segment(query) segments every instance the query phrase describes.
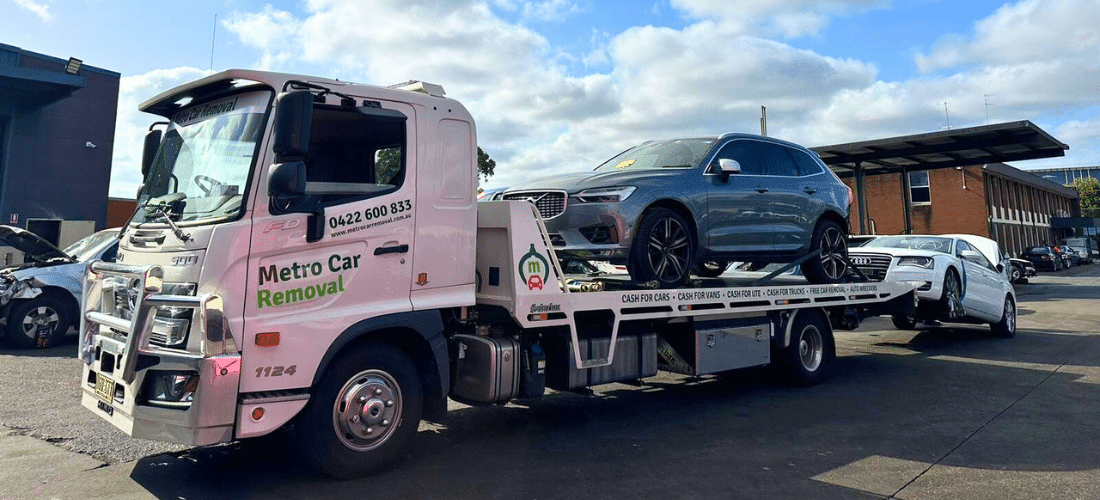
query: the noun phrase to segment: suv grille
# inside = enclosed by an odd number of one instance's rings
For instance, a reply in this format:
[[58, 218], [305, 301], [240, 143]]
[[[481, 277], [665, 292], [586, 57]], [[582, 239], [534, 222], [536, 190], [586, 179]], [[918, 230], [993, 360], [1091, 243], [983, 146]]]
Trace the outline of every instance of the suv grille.
[[565, 211], [567, 194], [563, 191], [525, 191], [521, 192], [516, 192], [504, 193], [503, 200], [526, 200], [534, 203], [538, 209], [541, 216], [544, 220], [553, 218], [559, 216]]
[[884, 280], [893, 257], [887, 255], [871, 254], [849, 253], [849, 259], [855, 266], [861, 272], [869, 279], [873, 281], [880, 281]]

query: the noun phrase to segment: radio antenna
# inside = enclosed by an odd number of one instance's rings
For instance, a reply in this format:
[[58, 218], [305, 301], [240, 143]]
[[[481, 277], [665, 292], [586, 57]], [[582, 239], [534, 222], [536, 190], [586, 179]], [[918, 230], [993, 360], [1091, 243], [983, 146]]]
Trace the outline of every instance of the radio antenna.
[[214, 20], [212, 32], [211, 52], [210, 59], [210, 67], [209, 69], [212, 73], [212, 69], [214, 57], [216, 34], [217, 18], [217, 14], [214, 15]]

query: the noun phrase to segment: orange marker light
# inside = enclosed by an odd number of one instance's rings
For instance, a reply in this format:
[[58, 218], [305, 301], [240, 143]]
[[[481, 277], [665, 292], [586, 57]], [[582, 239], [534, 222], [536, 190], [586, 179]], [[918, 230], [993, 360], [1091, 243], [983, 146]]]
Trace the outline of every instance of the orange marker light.
[[262, 407], [258, 407], [252, 410], [251, 415], [252, 419], [258, 421], [263, 418], [265, 411]]
[[258, 346], [271, 347], [278, 346], [280, 342], [280, 336], [279, 332], [265, 332], [261, 333], [257, 333], [255, 337], [255, 344]]

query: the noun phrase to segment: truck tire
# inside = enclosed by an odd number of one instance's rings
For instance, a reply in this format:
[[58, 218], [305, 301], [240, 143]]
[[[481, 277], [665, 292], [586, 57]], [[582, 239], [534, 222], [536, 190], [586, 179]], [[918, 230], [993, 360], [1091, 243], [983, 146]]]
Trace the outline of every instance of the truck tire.
[[[58, 344], [64, 336], [68, 329], [71, 322], [66, 304], [57, 298], [49, 295], [41, 295], [33, 299], [20, 301], [13, 304], [10, 309], [6, 331], [8, 339], [16, 346], [22, 348], [47, 348]], [[48, 329], [48, 333], [40, 339], [37, 331], [40, 326]]]
[[1016, 310], [1014, 302], [1009, 296], [1006, 296], [1001, 319], [998, 322], [990, 324], [992, 332], [998, 337], [1009, 338], [1014, 337], [1016, 333]]
[[295, 444], [309, 464], [325, 475], [345, 479], [357, 478], [375, 473], [395, 464], [403, 458], [409, 442], [417, 430], [423, 410], [422, 386], [415, 366], [403, 352], [385, 343], [367, 342], [340, 356], [321, 378], [308, 405], [295, 426]]
[[896, 329], [901, 330], [914, 330], [916, 327], [916, 318], [911, 315], [893, 315], [891, 318], [892, 322]]
[[832, 329], [820, 312], [813, 310], [802, 310], [792, 320], [790, 344], [780, 356], [781, 367], [784, 375], [789, 383], [800, 386], [812, 386], [823, 380], [835, 359], [835, 346]]

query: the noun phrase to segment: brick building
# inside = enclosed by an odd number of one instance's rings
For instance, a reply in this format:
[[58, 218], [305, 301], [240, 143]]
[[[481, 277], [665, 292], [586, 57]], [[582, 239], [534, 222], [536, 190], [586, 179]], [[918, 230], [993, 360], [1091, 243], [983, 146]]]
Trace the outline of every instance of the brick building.
[[1017, 254], [1026, 246], [1059, 241], [1051, 223], [1051, 217], [1079, 217], [1080, 209], [1077, 191], [1004, 163], [1061, 156], [1068, 147], [1029, 121], [1019, 121], [812, 148], [852, 189], [857, 198], [850, 217], [850, 227], [853, 234], [937, 234], [963, 233], [995, 238], [1006, 252]]
[[[1076, 191], [1002, 163], [908, 172], [911, 204], [910, 216], [913, 234], [965, 233], [988, 237], [998, 241], [1004, 251], [1016, 255], [1026, 246], [1057, 241], [1050, 222], [1051, 217], [1079, 216], [1079, 207]], [[864, 180], [867, 220], [865, 225], [868, 234], [900, 234], [905, 232], [902, 180], [900, 174], [869, 175]], [[853, 234], [859, 234], [858, 214], [853, 210], [851, 227]], [[855, 179], [849, 178], [844, 182], [856, 190]]]

